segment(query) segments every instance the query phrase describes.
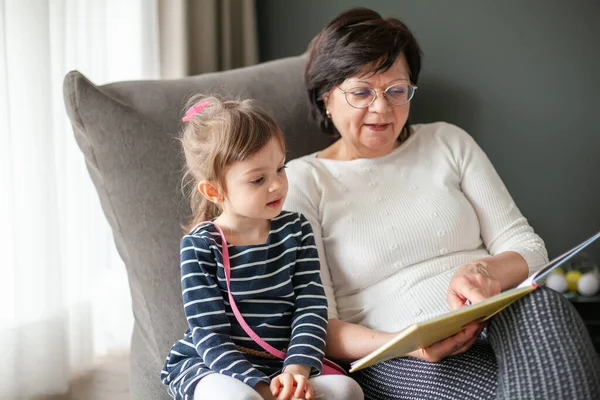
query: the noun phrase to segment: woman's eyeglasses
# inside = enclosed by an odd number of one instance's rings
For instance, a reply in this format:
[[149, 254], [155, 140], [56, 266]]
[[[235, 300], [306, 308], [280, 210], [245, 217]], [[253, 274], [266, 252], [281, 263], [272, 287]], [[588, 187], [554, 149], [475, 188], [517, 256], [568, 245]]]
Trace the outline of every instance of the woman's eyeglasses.
[[[369, 107], [377, 98], [378, 94], [376, 89], [365, 87], [357, 87], [346, 90], [337, 87], [340, 91], [344, 93], [346, 100], [351, 107], [360, 109]], [[384, 97], [392, 106], [400, 106], [410, 102], [417, 88], [418, 87], [408, 84], [395, 84], [382, 91]]]

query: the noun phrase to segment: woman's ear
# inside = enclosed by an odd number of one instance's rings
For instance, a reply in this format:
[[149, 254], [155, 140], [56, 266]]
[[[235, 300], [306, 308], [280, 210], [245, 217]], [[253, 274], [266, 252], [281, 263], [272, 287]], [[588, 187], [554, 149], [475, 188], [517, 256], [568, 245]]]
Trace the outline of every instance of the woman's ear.
[[215, 183], [211, 181], [203, 180], [198, 185], [198, 189], [201, 194], [208, 200], [214, 203], [219, 204], [223, 202], [224, 198], [223, 194], [219, 187]]

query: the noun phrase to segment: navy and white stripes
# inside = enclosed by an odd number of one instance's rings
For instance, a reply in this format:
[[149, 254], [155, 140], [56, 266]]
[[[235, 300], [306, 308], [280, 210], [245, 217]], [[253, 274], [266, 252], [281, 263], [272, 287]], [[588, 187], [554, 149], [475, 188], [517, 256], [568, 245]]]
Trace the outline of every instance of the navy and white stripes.
[[270, 383], [269, 375], [277, 373], [288, 364], [304, 364], [312, 367], [315, 374], [320, 371], [324, 353], [327, 323], [327, 302], [320, 279], [320, 268], [311, 225], [300, 213], [283, 212], [271, 222], [271, 229], [267, 242], [261, 245], [228, 246], [231, 266], [231, 289], [237, 305], [247, 323], [264, 340], [278, 349], [288, 348], [285, 361], [266, 359], [240, 352], [237, 346], [263, 351], [238, 325], [227, 299], [227, 290], [221, 252], [221, 237], [212, 224], [200, 225], [181, 240], [181, 278], [184, 309], [188, 327], [183, 339], [174, 344], [166, 360], [161, 376], [163, 383], [169, 385], [169, 393], [177, 399], [191, 398], [198, 381], [208, 374], [216, 372], [236, 378], [253, 387], [260, 381]]

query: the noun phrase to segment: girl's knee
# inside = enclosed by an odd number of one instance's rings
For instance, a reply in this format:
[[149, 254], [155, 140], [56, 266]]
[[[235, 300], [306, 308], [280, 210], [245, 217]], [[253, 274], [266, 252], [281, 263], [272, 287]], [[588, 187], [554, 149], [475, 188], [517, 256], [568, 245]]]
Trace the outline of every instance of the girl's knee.
[[195, 389], [193, 398], [194, 400], [207, 399], [218, 399], [255, 400], [263, 400], [261, 395], [251, 387], [236, 379], [228, 376], [216, 373], [213, 373], [201, 379]]
[[333, 375], [324, 375], [310, 379], [315, 393], [316, 400], [363, 400], [364, 396], [363, 392], [359, 384], [353, 379], [347, 376]]
[[364, 394], [362, 389], [358, 383], [353, 379], [347, 376], [344, 381], [344, 389], [347, 395], [346, 399], [359, 400], [364, 400]]

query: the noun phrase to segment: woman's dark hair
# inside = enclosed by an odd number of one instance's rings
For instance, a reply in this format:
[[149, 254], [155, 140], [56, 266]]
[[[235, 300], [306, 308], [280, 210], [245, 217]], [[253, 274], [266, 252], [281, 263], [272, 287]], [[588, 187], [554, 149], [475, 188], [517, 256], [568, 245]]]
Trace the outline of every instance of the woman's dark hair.
[[[405, 56], [409, 69], [411, 82], [416, 85], [421, 67], [421, 50], [414, 36], [405, 24], [395, 18], [382, 18], [380, 14], [367, 8], [354, 8], [340, 14], [325, 27], [310, 43], [305, 71], [305, 86], [310, 100], [311, 115], [319, 124], [322, 131], [338, 138], [340, 134], [326, 114], [323, 95], [340, 83], [359, 72], [366, 66], [370, 67], [364, 74], [370, 75], [389, 70], [401, 54]], [[408, 120], [398, 140], [404, 140], [410, 133]]]

